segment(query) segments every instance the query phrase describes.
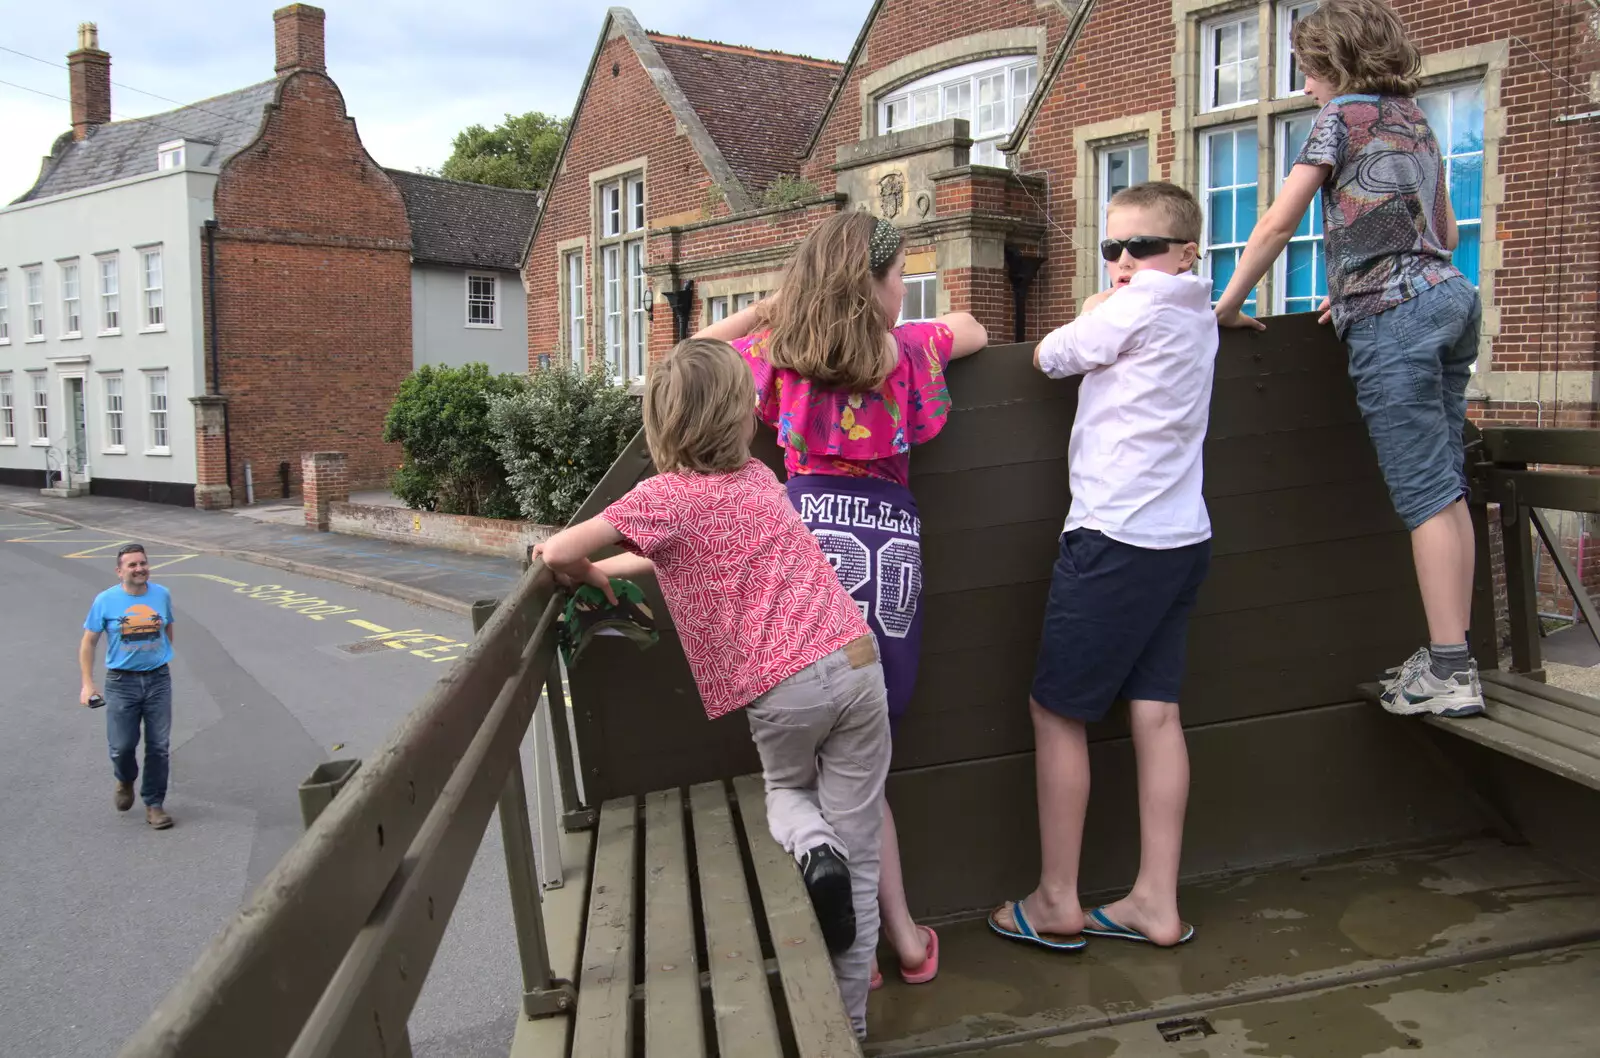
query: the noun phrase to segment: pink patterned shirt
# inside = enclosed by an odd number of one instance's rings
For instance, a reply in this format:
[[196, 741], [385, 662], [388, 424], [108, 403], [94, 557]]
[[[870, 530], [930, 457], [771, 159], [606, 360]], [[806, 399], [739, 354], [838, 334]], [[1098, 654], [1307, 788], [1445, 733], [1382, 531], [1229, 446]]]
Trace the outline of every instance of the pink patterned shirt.
[[784, 449], [787, 475], [820, 474], [882, 478], [904, 486], [908, 484], [910, 446], [932, 440], [947, 421], [950, 402], [944, 374], [954, 345], [951, 328], [935, 321], [902, 324], [893, 331], [899, 354], [897, 364], [877, 392], [852, 394], [823, 387], [789, 369], [777, 369], [767, 360], [766, 343], [770, 332], [763, 331], [732, 343], [751, 366], [757, 392], [757, 416], [777, 430], [779, 443]]
[[791, 675], [871, 631], [771, 470], [753, 458], [736, 472], [710, 475], [674, 472], [647, 478], [600, 515], [624, 537], [627, 547], [652, 561], [708, 716], [714, 719], [744, 706]]

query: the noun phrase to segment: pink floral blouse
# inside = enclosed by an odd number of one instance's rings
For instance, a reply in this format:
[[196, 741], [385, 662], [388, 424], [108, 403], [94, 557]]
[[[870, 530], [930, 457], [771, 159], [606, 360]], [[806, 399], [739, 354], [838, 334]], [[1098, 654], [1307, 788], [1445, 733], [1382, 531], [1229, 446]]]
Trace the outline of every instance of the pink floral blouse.
[[818, 474], [882, 478], [904, 486], [908, 484], [910, 447], [935, 438], [946, 422], [951, 404], [944, 375], [953, 347], [953, 333], [947, 325], [931, 322], [906, 323], [893, 330], [900, 358], [884, 383], [873, 393], [847, 393], [818, 385], [791, 370], [774, 368], [767, 360], [765, 330], [732, 343], [752, 368], [757, 395], [757, 415], [777, 430], [778, 442], [784, 449], [787, 475]]

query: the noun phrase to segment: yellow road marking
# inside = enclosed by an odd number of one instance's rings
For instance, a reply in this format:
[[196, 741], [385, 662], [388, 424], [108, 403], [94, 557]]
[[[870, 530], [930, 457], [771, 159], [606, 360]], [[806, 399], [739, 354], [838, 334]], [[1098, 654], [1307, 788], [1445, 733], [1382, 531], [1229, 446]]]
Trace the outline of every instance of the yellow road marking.
[[237, 587], [246, 586], [247, 582], [243, 582], [212, 574], [202, 573], [171, 573], [166, 577], [189, 577], [209, 580]]
[[363, 629], [381, 634], [389, 633], [390, 629], [359, 619], [347, 619], [349, 623]]
[[[155, 570], [164, 568], [192, 558], [198, 557], [198, 554], [182, 554], [184, 555], [173, 556], [167, 561], [162, 562], [150, 565], [150, 570]], [[164, 558], [169, 556], [155, 556], [153, 557]], [[168, 576], [174, 576], [182, 574], [168, 574]]]
[[[82, 558], [89, 557], [113, 547], [130, 542], [126, 540], [119, 540], [97, 545], [96, 547], [87, 549], [71, 554], [63, 556], [69, 558]], [[75, 543], [80, 543], [84, 541], [72, 541]]]

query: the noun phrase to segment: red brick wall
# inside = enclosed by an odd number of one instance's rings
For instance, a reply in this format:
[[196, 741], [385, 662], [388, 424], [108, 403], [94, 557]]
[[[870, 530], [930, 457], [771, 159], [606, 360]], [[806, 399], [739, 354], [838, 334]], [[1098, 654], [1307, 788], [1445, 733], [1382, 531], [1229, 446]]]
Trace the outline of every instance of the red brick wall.
[[[525, 266], [530, 362], [557, 349], [561, 334], [557, 243], [579, 237], [587, 237], [586, 340], [591, 359], [603, 348], [603, 322], [597, 311], [602, 302], [595, 277], [589, 173], [639, 158], [646, 158], [646, 222], [659, 225], [660, 218], [696, 214], [704, 207], [714, 184], [686, 136], [677, 134], [676, 120], [625, 38], [619, 35], [604, 44], [570, 138], [561, 169], [553, 180], [541, 222]], [[665, 339], [670, 348], [671, 313], [660, 305], [650, 326], [652, 351]], [[647, 250], [652, 260], [659, 260], [655, 237], [647, 237]]]
[[303, 70], [284, 77], [259, 139], [224, 166], [216, 191], [220, 390], [228, 399], [235, 501], [243, 502], [243, 464], [251, 460], [257, 480], [275, 481], [280, 461], [288, 461], [297, 482], [302, 451], [328, 449], [347, 453], [352, 485], [385, 484], [401, 457], [399, 446], [381, 443], [383, 421], [396, 391], [412, 367], [409, 228], [400, 193], [363, 148], [336, 85], [323, 74]]

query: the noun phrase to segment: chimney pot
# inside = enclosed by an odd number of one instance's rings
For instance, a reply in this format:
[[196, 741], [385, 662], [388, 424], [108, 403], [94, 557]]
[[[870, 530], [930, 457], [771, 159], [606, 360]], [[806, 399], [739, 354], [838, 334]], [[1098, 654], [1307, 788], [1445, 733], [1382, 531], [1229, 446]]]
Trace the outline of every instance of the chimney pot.
[[274, 11], [276, 56], [275, 71], [280, 78], [301, 69], [326, 74], [324, 35], [325, 12], [320, 8], [306, 4], [295, 3]]
[[96, 23], [82, 23], [78, 28], [78, 49], [67, 55], [73, 134], [75, 140], [85, 140], [98, 126], [111, 122], [110, 55], [99, 49]]

